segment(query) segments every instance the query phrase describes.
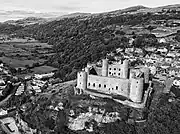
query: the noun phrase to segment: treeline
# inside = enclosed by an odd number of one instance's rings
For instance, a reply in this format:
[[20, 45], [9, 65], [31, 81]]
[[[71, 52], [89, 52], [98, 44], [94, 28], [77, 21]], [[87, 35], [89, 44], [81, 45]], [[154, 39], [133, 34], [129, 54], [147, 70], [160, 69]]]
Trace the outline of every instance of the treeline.
[[13, 34], [15, 31], [23, 29], [23, 27], [21, 26], [14, 25], [3, 23], [1, 23], [0, 26], [0, 33], [9, 34]]

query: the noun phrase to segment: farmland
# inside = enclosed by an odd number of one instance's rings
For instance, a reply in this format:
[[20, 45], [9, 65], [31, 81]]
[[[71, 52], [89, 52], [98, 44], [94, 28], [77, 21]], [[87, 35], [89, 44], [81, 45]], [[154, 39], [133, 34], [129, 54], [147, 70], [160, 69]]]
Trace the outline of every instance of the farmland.
[[0, 60], [8, 66], [17, 70], [20, 68], [27, 69], [27, 68], [30, 69], [31, 73], [46, 73], [46, 71], [51, 71], [56, 70], [54, 67], [48, 66], [46, 64], [48, 60], [48, 56], [50, 55], [53, 56], [54, 54], [52, 48], [52, 46], [47, 44], [48, 43], [41, 43], [37, 41], [34, 40], [28, 41], [24, 39], [10, 39], [12, 40], [1, 42], [0, 43]]

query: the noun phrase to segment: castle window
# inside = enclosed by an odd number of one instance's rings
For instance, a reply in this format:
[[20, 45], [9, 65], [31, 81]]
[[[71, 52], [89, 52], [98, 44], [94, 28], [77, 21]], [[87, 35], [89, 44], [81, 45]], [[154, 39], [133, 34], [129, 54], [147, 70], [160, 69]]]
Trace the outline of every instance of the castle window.
[[116, 75], [116, 73], [113, 74]]
[[116, 90], [118, 90], [118, 86], [116, 86]]
[[138, 84], [138, 81], [137, 82]]
[[120, 73], [117, 74], [120, 75]]
[[81, 86], [81, 81], [80, 84]]
[[116, 68], [113, 69], [116, 70]]
[[88, 83], [88, 86], [90, 86], [90, 83]]
[[104, 88], [106, 88], [106, 85], [104, 85]]
[[111, 68], [108, 69], [111, 70]]
[[93, 83], [93, 87], [95, 87], [95, 83]]
[[99, 84], [99, 87], [101, 87], [101, 84]]
[[81, 78], [81, 75], [80, 76]]
[[108, 73], [111, 74], [111, 72]]
[[118, 70], [121, 71], [121, 69]]

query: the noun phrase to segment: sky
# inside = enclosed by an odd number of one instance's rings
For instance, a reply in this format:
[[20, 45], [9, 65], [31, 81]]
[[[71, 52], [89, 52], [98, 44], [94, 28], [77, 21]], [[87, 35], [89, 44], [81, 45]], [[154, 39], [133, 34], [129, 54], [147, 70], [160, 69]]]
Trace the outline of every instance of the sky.
[[[46, 16], [54, 14], [57, 15], [59, 14], [59, 16], [64, 14], [76, 12], [98, 13], [103, 12], [112, 11], [114, 10], [126, 8], [132, 6], [141, 5], [149, 7], [156, 7], [165, 5], [176, 4], [180, 4], [180, 0], [0, 0], [0, 21], [11, 19], [21, 18], [25, 16], [30, 16], [34, 14], [38, 14], [41, 15], [42, 13]], [[15, 14], [13, 13], [15, 10]]]

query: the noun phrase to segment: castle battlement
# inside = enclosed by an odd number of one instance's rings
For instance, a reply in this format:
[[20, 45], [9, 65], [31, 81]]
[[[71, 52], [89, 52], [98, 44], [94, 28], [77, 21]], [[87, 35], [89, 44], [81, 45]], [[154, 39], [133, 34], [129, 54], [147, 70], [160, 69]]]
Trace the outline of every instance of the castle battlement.
[[122, 64], [115, 64], [109, 65], [107, 59], [103, 59], [102, 62], [102, 66], [101, 73], [102, 74], [98, 75], [91, 74], [90, 66], [86, 67], [84, 71], [78, 72], [77, 77], [77, 88], [82, 90], [85, 91], [89, 89], [96, 92], [103, 93], [111, 95], [118, 95], [123, 96], [135, 103], [141, 103], [143, 99], [144, 90], [145, 84], [149, 83], [149, 68], [134, 69], [130, 69], [129, 66], [128, 60], [124, 60]]

